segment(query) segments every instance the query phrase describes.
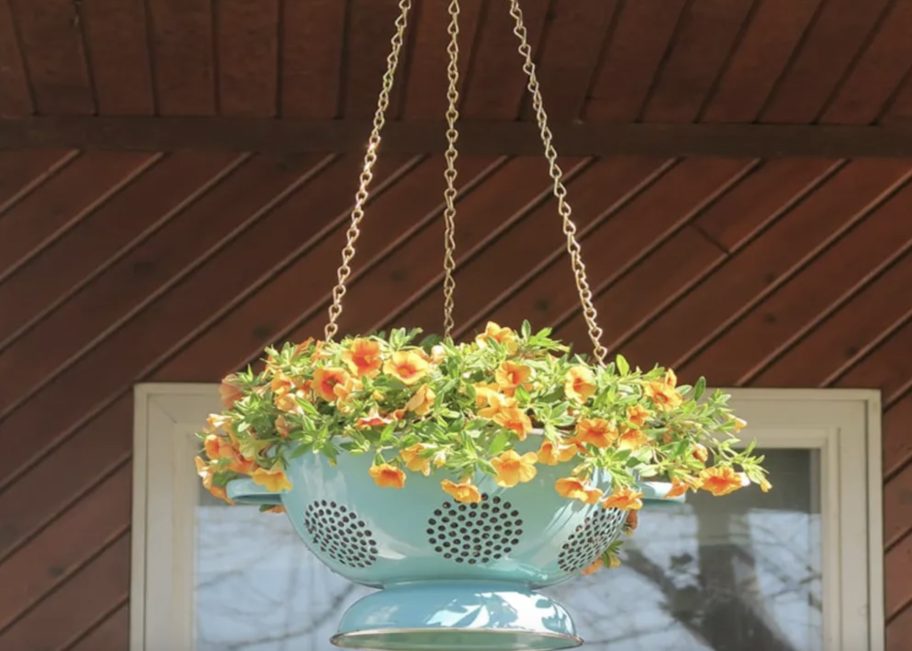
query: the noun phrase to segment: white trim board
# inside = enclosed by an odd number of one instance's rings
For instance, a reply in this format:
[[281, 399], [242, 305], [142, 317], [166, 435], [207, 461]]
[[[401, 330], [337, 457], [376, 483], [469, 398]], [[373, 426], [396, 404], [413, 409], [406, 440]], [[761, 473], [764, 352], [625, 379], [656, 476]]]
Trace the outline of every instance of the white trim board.
[[[823, 536], [824, 648], [828, 651], [884, 651], [881, 434], [880, 428], [881, 408], [879, 392], [871, 390], [732, 389], [732, 406], [750, 425], [745, 438], [756, 438], [761, 447], [820, 449]], [[198, 487], [191, 459], [197, 444], [191, 434], [200, 428], [208, 414], [220, 409], [216, 384], [136, 384], [134, 428], [134, 500], [132, 536], [131, 651], [193, 651], [193, 617], [194, 505]]]

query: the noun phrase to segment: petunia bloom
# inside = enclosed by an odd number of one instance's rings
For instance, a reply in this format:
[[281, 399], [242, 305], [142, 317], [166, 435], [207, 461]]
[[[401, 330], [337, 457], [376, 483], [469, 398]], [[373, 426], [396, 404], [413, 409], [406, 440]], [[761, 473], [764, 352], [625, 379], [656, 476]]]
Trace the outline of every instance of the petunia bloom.
[[514, 432], [520, 441], [525, 440], [526, 436], [532, 429], [532, 424], [530, 419], [523, 410], [517, 407], [509, 407], [503, 409], [494, 416], [492, 420], [503, 427]]
[[604, 567], [604, 563], [602, 559], [598, 558], [592, 563], [586, 567], [581, 570], [581, 574], [585, 576], [590, 575], [595, 573]]
[[513, 450], [508, 450], [491, 459], [491, 464], [497, 472], [495, 479], [497, 485], [504, 487], [512, 487], [520, 483], [531, 481], [536, 475], [537, 471], [535, 465], [537, 458], [536, 453], [530, 452], [520, 455]]
[[559, 443], [555, 444], [545, 438], [537, 454], [539, 462], [548, 465], [555, 465], [571, 460], [577, 453], [578, 449], [576, 445], [572, 443]]
[[712, 467], [704, 470], [700, 476], [702, 489], [716, 496], [723, 496], [731, 493], [747, 485], [749, 481], [746, 476], [742, 473], [735, 472], [733, 468], [729, 467]]
[[493, 321], [489, 321], [486, 325], [485, 331], [477, 335], [475, 341], [482, 348], [491, 340], [495, 341], [504, 347], [508, 353], [513, 354], [518, 348], [518, 343], [515, 332], [510, 327], [502, 327]]
[[405, 463], [407, 468], [414, 472], [420, 472], [426, 476], [430, 475], [430, 459], [422, 456], [422, 454], [427, 448], [426, 444], [416, 443], [400, 451], [400, 456]]
[[233, 472], [244, 474], [250, 474], [254, 469], [256, 464], [252, 461], [248, 460], [242, 456], [231, 440], [214, 434], [208, 434], [204, 440], [204, 448], [206, 453], [210, 460], [215, 461], [228, 460], [227, 469]]
[[257, 484], [264, 487], [271, 492], [280, 492], [290, 490], [292, 485], [283, 469], [274, 466], [272, 469], [258, 468], [251, 474], [251, 479]]
[[355, 422], [355, 427], [361, 429], [388, 425], [396, 420], [396, 419], [390, 417], [382, 416], [375, 407], [370, 410], [366, 416], [358, 418]]
[[617, 449], [636, 450], [648, 444], [649, 438], [645, 433], [638, 429], [627, 429], [618, 436]]
[[630, 423], [638, 428], [643, 426], [650, 415], [650, 412], [640, 405], [634, 405], [627, 408], [627, 418]]
[[633, 511], [638, 510], [643, 507], [642, 497], [643, 493], [627, 487], [617, 487], [603, 502], [604, 508], [615, 508], [626, 511]]
[[378, 465], [372, 465], [369, 470], [369, 474], [376, 484], [380, 487], [402, 489], [406, 481], [406, 475], [402, 470], [386, 463]]
[[319, 368], [314, 372], [313, 383], [313, 389], [318, 396], [324, 400], [331, 402], [335, 401], [338, 397], [334, 390], [337, 385], [341, 385], [344, 387], [346, 382], [350, 379], [350, 375], [345, 369], [332, 367]]
[[696, 459], [702, 463], [706, 463], [709, 457], [709, 452], [707, 448], [703, 445], [698, 443], [694, 445], [693, 449], [691, 451], [691, 455]]
[[405, 410], [414, 412], [418, 416], [423, 416], [428, 414], [433, 407], [436, 396], [435, 392], [427, 384], [423, 384], [417, 390], [405, 404]]
[[737, 417], [733, 417], [734, 431], [736, 433], [738, 433], [744, 429], [747, 425], [747, 421]]
[[342, 359], [353, 373], [358, 377], [373, 377], [379, 373], [382, 364], [380, 343], [374, 340], [365, 338], [358, 338], [351, 341], [347, 350], [342, 353]]
[[591, 444], [598, 448], [607, 448], [618, 438], [618, 432], [607, 420], [599, 418], [583, 418], [578, 421], [575, 430], [575, 439], [580, 442]]
[[429, 368], [429, 364], [425, 357], [420, 354], [416, 351], [397, 351], [393, 353], [383, 366], [384, 373], [391, 375], [407, 385], [415, 384], [425, 376]]
[[581, 403], [585, 403], [594, 393], [596, 389], [595, 378], [591, 370], [583, 366], [576, 366], [569, 369], [565, 376], [564, 390], [567, 397]]
[[280, 437], [284, 438], [288, 438], [290, 431], [290, 427], [284, 415], [279, 415], [276, 419], [274, 423], [276, 430]]
[[531, 369], [525, 365], [509, 361], [505, 361], [495, 370], [495, 380], [498, 386], [505, 395], [512, 396], [517, 388], [521, 387], [525, 388], [528, 379], [531, 373]]
[[214, 485], [213, 482], [214, 475], [209, 464], [197, 455], [194, 459], [195, 466], [198, 476], [202, 479], [203, 487], [207, 490], [215, 497], [224, 501], [230, 505], [235, 503], [227, 497], [227, 493], [223, 487]]
[[555, 483], [555, 489], [557, 493], [563, 497], [570, 499], [575, 499], [588, 504], [595, 504], [601, 497], [603, 493], [599, 488], [587, 488], [583, 482], [573, 477], [559, 478]]
[[238, 384], [237, 378], [234, 374], [224, 377], [219, 387], [219, 393], [222, 404], [229, 410], [239, 400], [243, 397], [244, 393]]
[[678, 407], [682, 402], [682, 398], [673, 384], [662, 381], [653, 381], [645, 383], [644, 392], [652, 401], [656, 408], [662, 411], [669, 411]]
[[623, 526], [623, 530], [626, 535], [631, 535], [636, 529], [638, 525], [638, 511], [628, 511], [626, 519]]
[[472, 484], [470, 480], [466, 480], [462, 482], [458, 483], [448, 480], [444, 480], [440, 482], [442, 490], [450, 495], [457, 501], [463, 503], [477, 503], [481, 501], [481, 494], [477, 487]]

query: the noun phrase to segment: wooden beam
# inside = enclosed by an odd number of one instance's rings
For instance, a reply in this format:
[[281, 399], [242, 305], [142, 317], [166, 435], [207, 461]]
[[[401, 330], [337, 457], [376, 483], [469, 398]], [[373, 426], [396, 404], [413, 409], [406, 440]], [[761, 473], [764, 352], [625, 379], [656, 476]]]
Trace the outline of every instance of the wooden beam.
[[[281, 154], [363, 151], [370, 124], [348, 120], [305, 121], [247, 118], [195, 117], [106, 117], [62, 116], [0, 119], [0, 150], [31, 148], [63, 148], [162, 151], [196, 149], [263, 152]], [[804, 156], [849, 158], [860, 157], [912, 157], [912, 125], [868, 126], [715, 124], [674, 124], [560, 123], [553, 126], [555, 141], [562, 156], [601, 156], [610, 155], [771, 157]], [[525, 122], [468, 120], [461, 124], [460, 151], [472, 154], [536, 155], [542, 152], [535, 125]], [[384, 132], [383, 150], [407, 154], [442, 152], [445, 146], [443, 123], [427, 121], [391, 122]]]

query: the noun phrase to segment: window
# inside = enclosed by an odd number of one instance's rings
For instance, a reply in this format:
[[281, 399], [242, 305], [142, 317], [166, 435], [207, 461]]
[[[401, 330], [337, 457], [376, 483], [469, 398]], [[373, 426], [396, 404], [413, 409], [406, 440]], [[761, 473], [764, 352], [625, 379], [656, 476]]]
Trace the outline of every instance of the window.
[[[766, 453], [775, 489], [766, 496], [752, 489], [720, 501], [700, 493], [683, 504], [643, 513], [637, 535], [627, 544], [625, 566], [551, 588], [548, 592], [568, 606], [590, 651], [761, 649], [768, 651], [881, 651], [883, 645], [879, 409], [877, 393], [865, 391], [735, 390], [735, 409], [750, 422], [748, 433]], [[248, 651], [327, 650], [341, 611], [369, 590], [336, 577], [310, 555], [284, 517], [259, 513], [255, 507], [228, 507], [204, 494], [192, 472], [193, 432], [218, 405], [215, 385], [142, 385], [137, 387], [132, 646], [134, 651], [235, 649]], [[196, 553], [202, 544], [210, 550], [204, 557]]]

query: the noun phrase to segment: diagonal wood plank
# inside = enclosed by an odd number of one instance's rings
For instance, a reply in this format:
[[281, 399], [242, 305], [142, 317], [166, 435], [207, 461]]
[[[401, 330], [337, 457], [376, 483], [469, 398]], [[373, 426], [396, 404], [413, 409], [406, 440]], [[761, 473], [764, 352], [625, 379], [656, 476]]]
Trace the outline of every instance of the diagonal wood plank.
[[125, 601], [108, 614], [82, 637], [77, 640], [71, 645], [66, 647], [64, 651], [122, 651], [129, 647], [129, 604]]
[[888, 551], [899, 543], [912, 532], [912, 465], [907, 465], [887, 481], [883, 488], [884, 545]]
[[33, 191], [77, 156], [78, 152], [70, 150], [45, 150], [29, 150], [0, 152], [0, 218], [16, 203]]
[[899, 472], [912, 460], [912, 392], [897, 401], [883, 413], [882, 426], [883, 466], [885, 479], [889, 480]]
[[888, 620], [896, 616], [904, 609], [912, 605], [912, 583], [904, 579], [912, 574], [912, 535], [908, 535], [886, 552], [884, 559], [885, 593], [885, 612]]
[[886, 651], [906, 651], [908, 645], [908, 641], [912, 638], [912, 607], [906, 607], [898, 613], [894, 615], [894, 618], [887, 623], [886, 630]]
[[866, 356], [854, 366], [834, 380], [833, 385], [844, 387], [877, 387], [881, 389], [883, 405], [889, 407], [912, 387], [912, 357], [908, 353], [912, 348], [912, 318], [909, 318], [886, 337]]

